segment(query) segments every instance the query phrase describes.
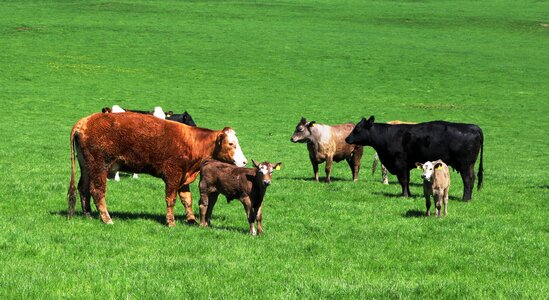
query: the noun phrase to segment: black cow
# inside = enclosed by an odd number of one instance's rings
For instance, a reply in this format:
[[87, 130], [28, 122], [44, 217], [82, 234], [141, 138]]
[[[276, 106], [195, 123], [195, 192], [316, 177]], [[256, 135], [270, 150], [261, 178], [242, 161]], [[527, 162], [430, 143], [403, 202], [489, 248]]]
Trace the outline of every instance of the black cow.
[[166, 113], [166, 119], [182, 123], [191, 126], [195, 126], [196, 128], [196, 125], [190, 114], [186, 111], [184, 113], [180, 114], [175, 114], [171, 111], [167, 112]]
[[397, 176], [402, 188], [402, 196], [410, 196], [409, 185], [409, 170], [415, 167], [415, 162], [431, 161], [441, 159], [460, 173], [464, 184], [463, 200], [470, 200], [475, 180], [474, 167], [480, 149], [480, 161], [478, 173], [478, 190], [482, 188], [483, 170], [483, 132], [477, 125], [471, 124], [453, 123], [442, 121], [435, 121], [410, 125], [406, 124], [398, 125], [393, 125], [374, 123], [374, 115], [367, 120], [364, 118], [357, 124], [352, 132], [346, 139], [347, 143], [373, 147], [378, 154], [381, 162], [391, 173]]

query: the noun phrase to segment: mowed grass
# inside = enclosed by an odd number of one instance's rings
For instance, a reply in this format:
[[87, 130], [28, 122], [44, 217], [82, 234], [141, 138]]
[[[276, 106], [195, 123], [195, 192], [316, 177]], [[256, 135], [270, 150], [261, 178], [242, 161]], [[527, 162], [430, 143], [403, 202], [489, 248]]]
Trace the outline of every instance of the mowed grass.
[[[2, 3], [0, 13], [0, 139], [0, 265], [0, 298], [126, 298], [223, 298], [242, 299], [271, 298], [314, 299], [323, 298], [546, 298], [549, 293], [549, 185], [548, 178], [549, 52], [549, 3], [542, 1], [188, 1], [22, 1]], [[275, 174], [264, 203], [264, 236], [248, 237], [244, 210], [237, 200], [227, 205], [222, 196], [214, 211], [211, 229], [185, 225], [182, 204], [176, 205], [177, 227], [166, 228], [163, 181], [147, 176], [108, 183], [107, 203], [115, 225], [103, 225], [97, 217], [66, 219], [66, 195], [70, 173], [69, 133], [73, 124], [80, 118], [115, 104], [134, 109], [149, 109], [158, 105], [177, 112], [189, 111], [199, 126], [215, 129], [233, 126], [248, 159], [284, 162], [283, 169]], [[412, 171], [412, 198], [399, 198], [400, 188], [393, 175], [389, 186], [381, 185], [380, 173], [369, 174], [374, 150], [366, 149], [359, 181], [353, 184], [347, 163], [334, 164], [331, 185], [311, 181], [312, 171], [305, 146], [288, 141], [301, 116], [327, 124], [355, 122], [372, 114], [381, 122], [397, 119], [418, 122], [437, 119], [478, 124], [484, 131], [484, 189], [468, 203], [460, 201], [463, 187], [459, 174], [453, 172], [448, 217], [422, 217], [425, 208], [419, 171]], [[198, 214], [198, 189], [193, 183], [194, 211]]]

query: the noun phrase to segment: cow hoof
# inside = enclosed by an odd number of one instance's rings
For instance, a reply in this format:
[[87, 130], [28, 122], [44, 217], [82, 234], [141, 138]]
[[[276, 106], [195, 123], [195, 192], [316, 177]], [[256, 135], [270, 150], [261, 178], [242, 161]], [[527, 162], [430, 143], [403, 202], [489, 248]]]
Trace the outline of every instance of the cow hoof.
[[197, 223], [195, 218], [191, 218], [193, 219], [188, 219], [186, 222], [188, 223], [186, 224], [193, 225]]
[[175, 222], [169, 222], [171, 223], [167, 223], [167, 226], [171, 228], [175, 227], [176, 226]]
[[104, 223], [108, 225], [113, 225], [113, 221], [111, 220], [107, 221]]

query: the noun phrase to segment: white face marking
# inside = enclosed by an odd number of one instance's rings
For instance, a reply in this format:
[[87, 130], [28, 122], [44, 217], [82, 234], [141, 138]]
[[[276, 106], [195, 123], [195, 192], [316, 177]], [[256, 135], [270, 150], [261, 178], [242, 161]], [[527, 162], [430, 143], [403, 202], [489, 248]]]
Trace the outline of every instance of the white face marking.
[[433, 174], [433, 164], [429, 161], [424, 164], [423, 165], [423, 172], [422, 177], [426, 180], [430, 182]]
[[235, 164], [239, 167], [243, 167], [246, 165], [247, 161], [242, 151], [237, 138], [236, 135], [235, 131], [231, 129], [225, 132], [227, 135], [229, 143], [234, 145], [235, 146], [236, 146], [233, 159]]
[[111, 109], [111, 112], [114, 113], [121, 113], [125, 112], [125, 110], [121, 108], [121, 107], [117, 105], [113, 105]]
[[267, 175], [269, 174], [269, 169], [267, 165], [262, 164], [259, 166], [259, 170], [262, 174]]
[[161, 107], [158, 106], [154, 108], [153, 116], [154, 114], [154, 116], [162, 119], [166, 119], [166, 116], [164, 112]]

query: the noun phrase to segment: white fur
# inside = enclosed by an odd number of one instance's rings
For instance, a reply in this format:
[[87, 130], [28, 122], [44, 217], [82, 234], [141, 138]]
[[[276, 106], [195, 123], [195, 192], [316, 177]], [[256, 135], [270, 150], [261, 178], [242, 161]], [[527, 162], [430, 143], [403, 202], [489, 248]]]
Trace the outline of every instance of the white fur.
[[153, 116], [154, 114], [154, 116], [162, 119], [166, 119], [166, 116], [164, 112], [161, 107], [158, 106], [154, 108]]
[[430, 182], [432, 178], [433, 172], [433, 164], [429, 161], [424, 164], [423, 165], [423, 175], [424, 179]]
[[259, 167], [259, 171], [263, 174], [265, 175], [269, 174], [269, 170], [268, 166], [267, 166], [263, 164], [262, 163]]
[[234, 160], [234, 164], [238, 166], [239, 167], [243, 167], [246, 165], [247, 161], [242, 151], [237, 138], [234, 130], [229, 130], [225, 132], [227, 133], [229, 143], [233, 143], [236, 147], [233, 159]]
[[111, 112], [114, 113], [120, 113], [125, 112], [125, 110], [121, 108], [121, 107], [117, 105], [113, 105], [111, 109]]

